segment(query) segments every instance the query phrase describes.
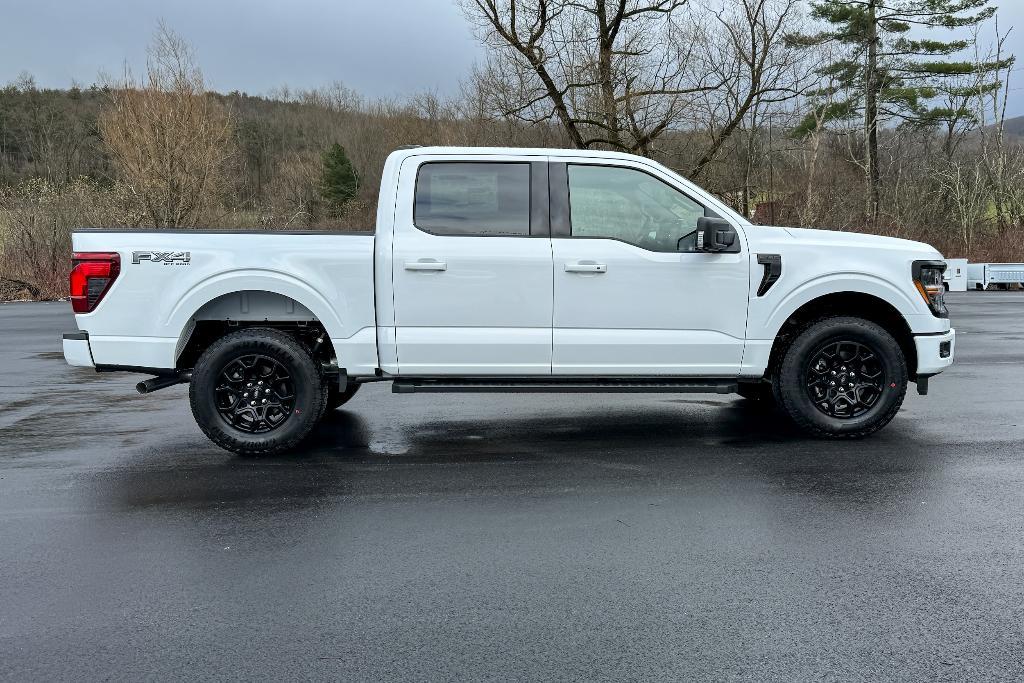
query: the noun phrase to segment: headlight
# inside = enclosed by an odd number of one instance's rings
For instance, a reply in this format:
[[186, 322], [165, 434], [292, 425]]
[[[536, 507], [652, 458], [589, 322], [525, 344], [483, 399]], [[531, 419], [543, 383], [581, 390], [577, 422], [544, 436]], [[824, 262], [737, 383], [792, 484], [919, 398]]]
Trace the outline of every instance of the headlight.
[[912, 267], [912, 275], [915, 286], [935, 316], [943, 318], [948, 317], [948, 311], [944, 302], [944, 294], [945, 290], [943, 274], [947, 266], [944, 261], [914, 261]]

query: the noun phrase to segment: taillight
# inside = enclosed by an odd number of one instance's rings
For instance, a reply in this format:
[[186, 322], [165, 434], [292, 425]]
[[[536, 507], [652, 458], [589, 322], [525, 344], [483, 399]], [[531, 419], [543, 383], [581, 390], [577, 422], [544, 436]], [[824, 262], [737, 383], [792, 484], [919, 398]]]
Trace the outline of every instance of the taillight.
[[118, 253], [76, 252], [72, 256], [72, 269], [70, 275], [70, 297], [74, 313], [88, 313], [94, 310], [113, 283], [120, 271], [120, 257]]

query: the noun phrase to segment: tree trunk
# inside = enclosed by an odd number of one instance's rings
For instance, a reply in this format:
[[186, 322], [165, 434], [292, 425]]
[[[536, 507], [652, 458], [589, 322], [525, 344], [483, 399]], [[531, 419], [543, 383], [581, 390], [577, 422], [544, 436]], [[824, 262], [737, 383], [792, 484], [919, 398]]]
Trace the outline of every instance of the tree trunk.
[[624, 149], [621, 139], [621, 128], [618, 115], [618, 103], [616, 102], [612, 62], [615, 36], [609, 25], [606, 7], [606, 0], [599, 0], [595, 8], [598, 25], [599, 44], [598, 51], [598, 79], [600, 83], [604, 123], [607, 127], [609, 146], [619, 150]]
[[866, 153], [866, 216], [869, 228], [876, 228], [880, 210], [880, 180], [878, 138], [878, 96], [881, 90], [878, 68], [878, 28], [876, 14], [876, 0], [870, 0], [868, 6], [867, 36], [868, 46], [865, 79], [865, 101], [864, 118]]
[[585, 149], [586, 145], [575, 121], [570, 115], [563, 96], [545, 67], [542, 60], [534, 51], [526, 55], [532, 66], [544, 85], [547, 93], [552, 101], [557, 116], [577, 149]]
[[820, 121], [816, 126], [813, 136], [812, 151], [808, 172], [806, 190], [806, 198], [803, 215], [801, 219], [801, 223], [802, 227], [810, 227], [817, 218], [817, 209], [818, 201], [816, 175], [822, 135]]

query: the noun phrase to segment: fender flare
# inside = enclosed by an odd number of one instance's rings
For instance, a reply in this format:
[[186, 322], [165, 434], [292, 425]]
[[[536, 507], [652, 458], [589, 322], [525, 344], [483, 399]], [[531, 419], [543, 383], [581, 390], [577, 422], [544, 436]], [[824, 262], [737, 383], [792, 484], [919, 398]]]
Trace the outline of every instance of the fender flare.
[[764, 319], [762, 329], [749, 336], [754, 338], [775, 339], [785, 322], [803, 306], [817, 299], [830, 295], [851, 293], [872, 296], [890, 305], [910, 324], [911, 316], [921, 312], [907, 292], [887, 280], [868, 273], [858, 272], [838, 272], [818, 276], [804, 282], [791, 290], [777, 302]]
[[181, 297], [163, 322], [166, 329], [175, 331], [179, 339], [179, 348], [183, 341], [182, 337], [190, 332], [189, 322], [203, 306], [221, 296], [246, 291], [265, 291], [288, 297], [307, 308], [324, 327], [330, 338], [338, 339], [350, 336], [341, 317], [336, 312], [337, 308], [344, 308], [344, 303], [331, 305], [325, 296], [303, 281], [287, 273], [266, 269], [240, 269], [219, 273], [206, 279], [192, 287]]

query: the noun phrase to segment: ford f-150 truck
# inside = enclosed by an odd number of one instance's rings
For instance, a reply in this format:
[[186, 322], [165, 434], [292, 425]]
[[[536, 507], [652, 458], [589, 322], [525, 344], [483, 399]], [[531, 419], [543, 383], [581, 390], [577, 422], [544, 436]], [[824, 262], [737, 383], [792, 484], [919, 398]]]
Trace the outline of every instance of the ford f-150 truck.
[[70, 290], [78, 331], [64, 334], [64, 356], [70, 365], [152, 374], [136, 388], [142, 393], [188, 381], [191, 409], [201, 429], [216, 444], [242, 454], [269, 454], [293, 448], [307, 437], [325, 411], [345, 403], [367, 382], [390, 381], [394, 392], [731, 392], [780, 410], [806, 431], [821, 437], [862, 437], [886, 425], [899, 410], [911, 380], [926, 394], [929, 378], [953, 363], [954, 337], [945, 307], [942, 256], [927, 244], [863, 234], [753, 225], [711, 194], [652, 160], [620, 153], [572, 150], [420, 147], [395, 151], [385, 162], [374, 233], [187, 230], [81, 230], [74, 233]]

